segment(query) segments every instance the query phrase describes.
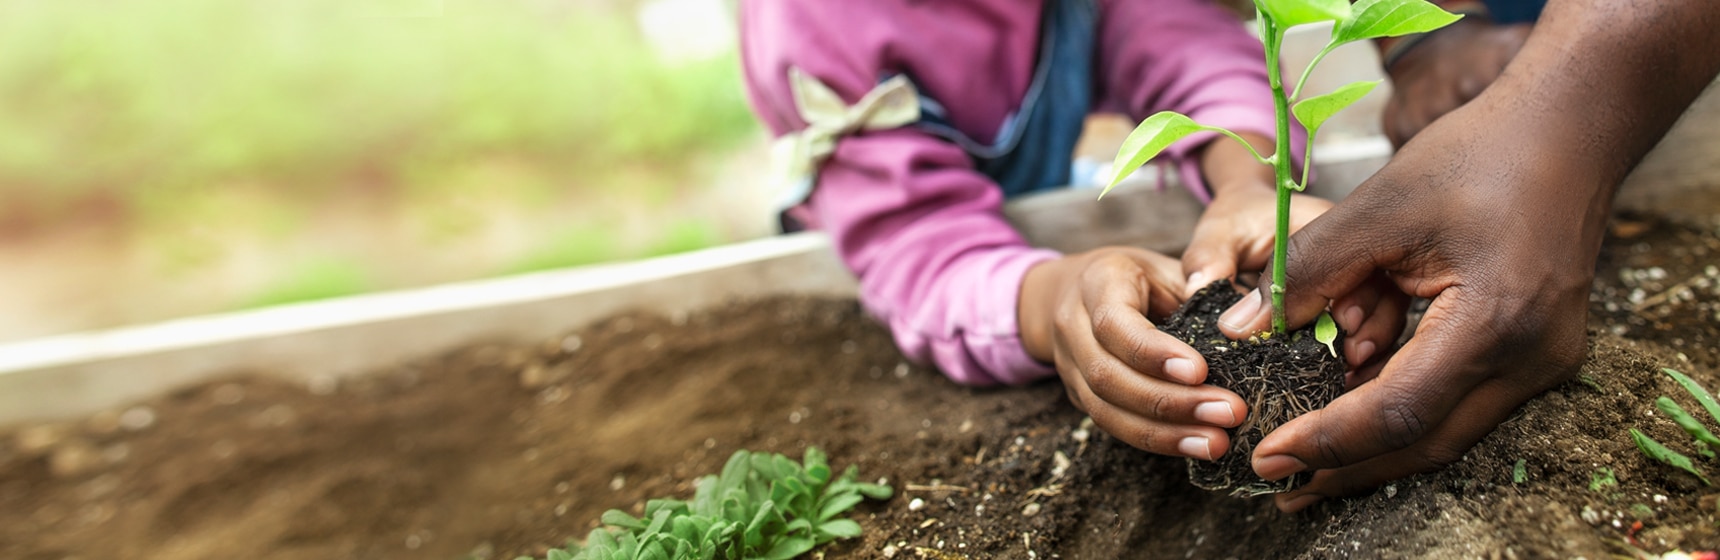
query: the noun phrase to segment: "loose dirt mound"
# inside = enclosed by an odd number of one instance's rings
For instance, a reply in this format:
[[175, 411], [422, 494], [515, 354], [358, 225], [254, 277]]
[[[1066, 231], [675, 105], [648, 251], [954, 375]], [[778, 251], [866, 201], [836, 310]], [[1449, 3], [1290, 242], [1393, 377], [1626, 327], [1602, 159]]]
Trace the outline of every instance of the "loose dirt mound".
[[[1054, 383], [1022, 388], [970, 390], [902, 362], [886, 334], [849, 301], [787, 299], [747, 303], [683, 317], [622, 316], [541, 345], [479, 345], [347, 381], [307, 386], [244, 374], [75, 422], [0, 429], [0, 558], [512, 558], [585, 533], [605, 508], [638, 508], [647, 496], [690, 495], [690, 479], [716, 470], [737, 447], [789, 453], [819, 444], [838, 467], [859, 462], [864, 478], [888, 478], [898, 497], [859, 508], [866, 536], [826, 549], [829, 557], [931, 556], [1028, 558], [1197, 557], [1603, 557], [1630, 534], [1651, 550], [1719, 547], [1711, 491], [1694, 478], [1642, 458], [1625, 433], [1633, 425], [1688, 453], [1688, 437], [1653, 411], [1652, 398], [1664, 393], [1697, 410], [1657, 369], [1676, 366], [1715, 389], [1720, 290], [1708, 268], [1720, 251], [1715, 234], [1646, 221], [1621, 221], [1598, 275], [1587, 382], [1571, 382], [1532, 402], [1457, 464], [1444, 471], [1399, 482], [1368, 497], [1325, 504], [1298, 515], [1278, 514], [1267, 499], [1239, 500], [1189, 487], [1183, 462], [1137, 452], [1089, 428]], [[1617, 484], [1589, 487], [1608, 468]]]

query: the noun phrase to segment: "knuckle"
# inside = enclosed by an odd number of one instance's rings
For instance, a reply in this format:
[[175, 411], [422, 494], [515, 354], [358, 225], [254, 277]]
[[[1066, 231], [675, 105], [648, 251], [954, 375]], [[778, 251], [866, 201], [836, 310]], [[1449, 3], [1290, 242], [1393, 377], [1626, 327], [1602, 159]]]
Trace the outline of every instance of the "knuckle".
[[1151, 418], [1160, 419], [1170, 418], [1173, 413], [1178, 410], [1178, 404], [1177, 399], [1166, 393], [1156, 393], [1148, 398], [1147, 403], [1147, 410], [1143, 411]]
[[1408, 447], [1421, 439], [1430, 427], [1419, 407], [1415, 405], [1411, 399], [1400, 396], [1387, 399], [1380, 409], [1378, 427], [1379, 444], [1389, 449], [1400, 449]]
[[1083, 369], [1085, 380], [1089, 389], [1094, 395], [1107, 400], [1119, 387], [1121, 381], [1115, 373], [1098, 366], [1097, 362], [1089, 361]]
[[1314, 448], [1326, 468], [1333, 468], [1345, 466], [1349, 464], [1344, 460], [1344, 454], [1340, 452], [1341, 447], [1336, 434], [1330, 431], [1321, 430], [1315, 433], [1312, 442]]
[[1467, 451], [1443, 442], [1428, 444], [1419, 455], [1424, 464], [1420, 470], [1432, 470], [1452, 464], [1460, 460]]

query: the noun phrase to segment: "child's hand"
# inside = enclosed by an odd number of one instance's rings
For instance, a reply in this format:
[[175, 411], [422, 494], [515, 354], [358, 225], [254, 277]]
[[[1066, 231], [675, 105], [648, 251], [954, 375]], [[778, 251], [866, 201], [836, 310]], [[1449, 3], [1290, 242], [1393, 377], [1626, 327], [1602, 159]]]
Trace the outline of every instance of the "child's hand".
[[1190, 346], [1156, 329], [1145, 315], [1163, 316], [1178, 307], [1183, 281], [1177, 261], [1163, 255], [1136, 248], [1111, 247], [1046, 262], [1029, 270], [1021, 288], [1018, 315], [1024, 344], [1032, 357], [1054, 363], [1072, 401], [1110, 435], [1149, 452], [1211, 460], [1225, 453], [1230, 444], [1223, 428], [1240, 425], [1248, 410], [1236, 394], [1203, 383], [1208, 371], [1203, 358]]
[[[1258, 272], [1265, 269], [1271, 262], [1276, 226], [1276, 195], [1270, 184], [1251, 183], [1223, 188], [1215, 187], [1214, 199], [1199, 219], [1189, 246], [1182, 255], [1182, 269], [1187, 276], [1186, 288], [1182, 295], [1185, 299], [1214, 280], [1234, 277], [1240, 271]], [[1333, 206], [1331, 202], [1313, 196], [1291, 194], [1290, 231], [1295, 232]]]
[[[1276, 195], [1269, 185], [1253, 183], [1214, 188], [1216, 195], [1198, 223], [1191, 244], [1182, 256], [1182, 267], [1188, 278], [1183, 294], [1185, 298], [1214, 280], [1233, 277], [1239, 270], [1261, 271], [1270, 264], [1275, 236]], [[1347, 334], [1345, 356], [1351, 369], [1359, 369], [1385, 354], [1395, 343], [1404, 326], [1408, 298], [1382, 275], [1374, 281], [1364, 283], [1354, 292], [1336, 299], [1332, 306], [1334, 319]], [[1332, 202], [1306, 195], [1292, 194], [1290, 228], [1294, 233], [1333, 206]], [[1368, 374], [1359, 374], [1351, 382], [1360, 382]]]

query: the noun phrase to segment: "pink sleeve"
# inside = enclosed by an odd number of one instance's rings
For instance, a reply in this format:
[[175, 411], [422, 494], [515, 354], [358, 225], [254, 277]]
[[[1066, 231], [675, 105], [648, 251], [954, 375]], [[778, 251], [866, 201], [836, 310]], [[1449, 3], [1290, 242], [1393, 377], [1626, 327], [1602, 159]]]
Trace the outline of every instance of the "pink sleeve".
[[1031, 266], [1060, 256], [1056, 252], [1031, 248], [1001, 215], [1002, 190], [977, 171], [961, 148], [912, 130], [896, 130], [851, 137], [840, 142], [834, 157], [825, 165], [807, 207], [822, 229], [831, 234], [841, 258], [860, 278], [862, 299], [870, 311], [888, 324], [900, 349], [913, 361], [933, 363], [955, 381], [968, 384], [1022, 383], [1050, 375], [1054, 370], [1028, 356], [1021, 342], [1016, 313], [1022, 279]]
[[[1022, 278], [1031, 266], [1060, 256], [1056, 252], [1031, 248], [1001, 215], [1002, 190], [978, 171], [961, 148], [911, 128], [845, 136], [822, 168], [808, 202], [796, 209], [813, 227], [829, 233], [842, 260], [859, 278], [862, 302], [870, 312], [887, 323], [900, 349], [912, 361], [933, 364], [955, 381], [966, 384], [1022, 383], [1051, 375], [1054, 370], [1028, 356], [1020, 339], [1016, 310]], [[803, 4], [769, 1], [742, 3], [742, 49], [749, 99], [760, 118], [778, 135], [801, 128], [787, 82], [787, 67], [792, 64], [826, 84], [851, 104], [876, 83], [879, 70], [875, 54], [889, 49], [854, 47], [817, 30], [831, 25], [816, 20], [830, 13], [796, 8]], [[887, 17], [849, 18], [841, 22], [850, 42], [863, 43], [863, 37], [896, 33]], [[861, 3], [829, 5], [858, 9]]]
[[[1222, 127], [1235, 132], [1251, 132], [1275, 139], [1275, 119], [1269, 83], [1263, 60], [1263, 46], [1237, 18], [1208, 0], [1113, 0], [1103, 5], [1100, 21], [1098, 66], [1099, 76], [1098, 106], [1104, 111], [1125, 113], [1138, 120], [1164, 110], [1178, 111], [1205, 125]], [[1189, 137], [1167, 149], [1166, 154], [1179, 164], [1182, 177], [1200, 201], [1211, 199], [1193, 153], [1217, 136], [1212, 132]], [[1292, 123], [1292, 158], [1300, 166], [1306, 136], [1299, 125]]]

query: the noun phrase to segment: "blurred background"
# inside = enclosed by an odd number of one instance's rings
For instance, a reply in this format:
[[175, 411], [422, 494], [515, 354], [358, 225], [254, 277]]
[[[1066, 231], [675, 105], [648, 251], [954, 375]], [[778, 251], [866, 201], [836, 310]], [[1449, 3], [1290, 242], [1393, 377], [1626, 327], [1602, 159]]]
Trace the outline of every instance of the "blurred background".
[[738, 69], [733, 5], [721, 0], [0, 0], [0, 341], [382, 290], [680, 252], [771, 233], [768, 196], [761, 190], [767, 140], [747, 109]]

